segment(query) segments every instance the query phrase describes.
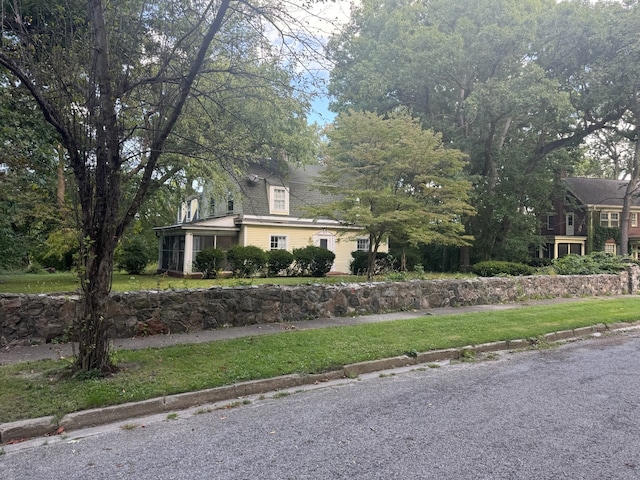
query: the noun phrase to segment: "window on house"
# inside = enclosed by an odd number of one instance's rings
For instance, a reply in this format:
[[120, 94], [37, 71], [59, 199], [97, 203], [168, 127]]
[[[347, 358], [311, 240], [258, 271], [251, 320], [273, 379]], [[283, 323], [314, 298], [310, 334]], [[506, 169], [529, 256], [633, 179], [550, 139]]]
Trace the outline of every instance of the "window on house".
[[638, 214], [636, 213], [631, 213], [630, 216], [630, 221], [631, 227], [637, 227], [638, 225]]
[[233, 212], [234, 210], [234, 202], [233, 197], [229, 193], [227, 204], [227, 211], [229, 212]]
[[211, 198], [209, 201], [209, 215], [212, 216], [215, 214], [215, 210], [216, 204], [215, 199]]
[[270, 213], [275, 214], [289, 214], [289, 193], [287, 188], [280, 186], [270, 186]]
[[608, 227], [609, 225], [609, 214], [605, 212], [601, 212], [600, 215], [600, 225], [604, 227]]
[[600, 225], [603, 227], [618, 227], [620, 223], [619, 219], [620, 215], [618, 212], [600, 212]]
[[604, 251], [609, 254], [616, 255], [616, 245], [612, 243], [606, 243], [604, 247]]
[[287, 248], [287, 238], [286, 236], [278, 235], [272, 235], [270, 238], [270, 249], [273, 250], [286, 250]]
[[609, 215], [609, 226], [612, 227], [618, 227], [619, 225], [619, 213], [617, 213], [611, 212]]
[[547, 230], [553, 230], [554, 228], [555, 219], [555, 215], [547, 215]]
[[361, 239], [357, 239], [357, 243], [356, 248], [357, 251], [369, 251], [369, 238], [359, 238]]

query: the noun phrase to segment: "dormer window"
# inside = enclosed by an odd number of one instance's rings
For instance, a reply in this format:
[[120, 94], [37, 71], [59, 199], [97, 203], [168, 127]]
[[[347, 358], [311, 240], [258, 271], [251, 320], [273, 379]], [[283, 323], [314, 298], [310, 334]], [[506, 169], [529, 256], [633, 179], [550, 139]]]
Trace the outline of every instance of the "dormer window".
[[289, 215], [289, 192], [287, 188], [282, 186], [270, 186], [270, 190], [269, 194], [270, 200], [270, 213], [274, 214]]

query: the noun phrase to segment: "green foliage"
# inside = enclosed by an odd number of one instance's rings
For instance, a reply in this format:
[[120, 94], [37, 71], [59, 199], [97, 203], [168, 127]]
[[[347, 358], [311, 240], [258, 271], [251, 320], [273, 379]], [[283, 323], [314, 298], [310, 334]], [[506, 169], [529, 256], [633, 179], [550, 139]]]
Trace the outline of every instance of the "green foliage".
[[473, 215], [475, 210], [468, 203], [471, 184], [463, 175], [467, 157], [459, 150], [445, 147], [441, 135], [422, 128], [418, 121], [402, 111], [394, 112], [384, 116], [369, 112], [350, 111], [339, 114], [332, 128], [327, 131], [328, 140], [326, 168], [323, 174], [323, 183], [332, 186], [323, 188], [340, 199], [315, 209], [317, 213], [347, 224], [361, 226], [370, 238], [374, 252], [390, 234], [412, 245], [425, 244], [468, 245], [472, 238], [465, 233], [461, 217]]
[[272, 251], [267, 252], [268, 256], [268, 268], [269, 276], [276, 276], [283, 271], [287, 271], [293, 262], [294, 260], [294, 254], [286, 250], [281, 249], [271, 250]]
[[316, 246], [311, 245], [306, 247], [292, 250], [295, 261], [295, 265], [297, 270], [300, 275], [309, 275], [315, 277], [323, 277], [330, 271], [335, 259], [335, 254], [329, 250]]
[[222, 260], [224, 259], [224, 253], [222, 250], [212, 247], [201, 250], [197, 253], [195, 261], [193, 265], [194, 269], [202, 273], [203, 273], [204, 278], [216, 278], [218, 271], [221, 267]]
[[588, 255], [582, 255], [570, 254], [553, 261], [554, 270], [560, 275], [585, 275], [609, 273], [614, 274], [625, 268], [626, 262], [625, 257], [616, 256], [603, 252], [594, 252]]
[[267, 253], [258, 247], [250, 245], [248, 246], [235, 245], [227, 251], [227, 260], [234, 276], [238, 277], [247, 278], [255, 275], [261, 271], [267, 264], [268, 260]]
[[44, 243], [43, 250], [34, 253], [34, 259], [46, 268], [52, 267], [59, 271], [70, 271], [74, 264], [74, 258], [78, 253], [79, 247], [78, 236], [75, 230], [69, 228], [65, 228], [51, 232]]
[[[495, 259], [523, 262], [540, 229], [535, 219], [549, 211], [554, 172], [568, 171], [584, 158], [579, 146], [585, 137], [601, 128], [630, 126], [628, 138], [634, 138], [640, 112], [637, 106], [640, 50], [635, 33], [640, 29], [639, 2], [558, 2], [548, 0], [500, 0], [394, 0], [368, 0], [352, 14], [349, 24], [330, 40], [327, 49], [334, 62], [329, 87], [335, 98], [333, 109], [342, 113], [352, 109], [386, 115], [402, 110], [419, 119], [423, 127], [441, 133], [446, 145], [468, 153], [470, 159], [465, 172], [475, 180], [470, 202], [478, 214], [462, 220], [475, 241], [471, 255], [472, 261]], [[634, 170], [619, 164], [616, 175]], [[598, 155], [599, 159], [612, 153], [609, 148]]]
[[[363, 275], [367, 273], [368, 267], [368, 251], [352, 251], [351, 255], [353, 259], [350, 263], [350, 270], [353, 275]], [[374, 274], [378, 274], [386, 272], [393, 269], [394, 265], [394, 257], [388, 253], [382, 252], [377, 252], [374, 267]]]
[[615, 239], [616, 244], [620, 244], [620, 237], [621, 231], [619, 227], [606, 227], [596, 224], [593, 229], [592, 244], [592, 248], [594, 252], [601, 251], [604, 249], [605, 242], [610, 239]]
[[138, 237], [134, 237], [131, 241], [124, 245], [119, 253], [118, 267], [131, 275], [137, 275], [143, 273], [146, 267], [152, 259], [149, 254], [148, 248], [145, 244], [142, 239]]
[[47, 248], [46, 241], [48, 236], [60, 229], [64, 222], [58, 209], [56, 194], [58, 156], [56, 150], [58, 141], [54, 131], [35, 108], [25, 91], [13, 88], [12, 82], [8, 81], [5, 75], [0, 74], [0, 143], [3, 147], [0, 151], [0, 268], [9, 270], [25, 268], [34, 257], [45, 266], [59, 268], [60, 265], [43, 262], [42, 254]]
[[513, 276], [532, 275], [535, 270], [531, 267], [527, 265], [513, 262], [499, 261], [486, 261], [474, 264], [472, 268], [472, 272], [477, 275], [484, 277], [505, 276]]

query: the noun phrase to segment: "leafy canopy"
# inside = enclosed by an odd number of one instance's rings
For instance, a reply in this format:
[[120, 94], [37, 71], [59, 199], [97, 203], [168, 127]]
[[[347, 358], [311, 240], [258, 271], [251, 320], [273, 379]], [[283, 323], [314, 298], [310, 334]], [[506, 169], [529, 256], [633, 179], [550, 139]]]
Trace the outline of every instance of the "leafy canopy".
[[383, 116], [370, 112], [349, 111], [338, 116], [334, 125], [327, 130], [326, 166], [322, 181], [332, 187], [323, 187], [342, 198], [320, 208], [321, 213], [348, 225], [359, 225], [369, 234], [371, 250], [375, 252], [388, 234], [405, 235], [411, 244], [424, 244], [465, 245], [472, 239], [465, 234], [461, 218], [473, 214], [473, 208], [467, 203], [470, 184], [462, 175], [466, 157], [458, 150], [445, 148], [440, 135], [424, 129], [406, 113], [396, 112]]

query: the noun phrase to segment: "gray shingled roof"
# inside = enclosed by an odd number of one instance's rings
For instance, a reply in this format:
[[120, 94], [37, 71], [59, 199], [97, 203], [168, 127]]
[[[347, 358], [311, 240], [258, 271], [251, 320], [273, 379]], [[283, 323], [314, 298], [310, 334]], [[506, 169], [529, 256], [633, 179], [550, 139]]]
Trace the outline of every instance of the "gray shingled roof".
[[[619, 180], [595, 178], [569, 177], [564, 179], [568, 186], [569, 191], [578, 198], [580, 202], [586, 205], [603, 205], [618, 206], [622, 207], [626, 187], [628, 182]], [[640, 198], [634, 196], [632, 200], [632, 205], [640, 206]]]
[[320, 192], [315, 186], [324, 167], [320, 165], [310, 165], [298, 167], [292, 166], [283, 171], [277, 166], [265, 163], [261, 164], [252, 164], [248, 170], [247, 177], [240, 182], [240, 186], [243, 196], [242, 205], [243, 213], [249, 215], [259, 215], [264, 216], [269, 215], [268, 191], [270, 186], [289, 186], [289, 217], [308, 217], [310, 213], [305, 210], [306, 207], [319, 205], [328, 203], [336, 199]]

